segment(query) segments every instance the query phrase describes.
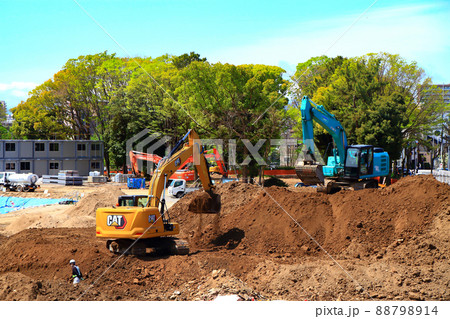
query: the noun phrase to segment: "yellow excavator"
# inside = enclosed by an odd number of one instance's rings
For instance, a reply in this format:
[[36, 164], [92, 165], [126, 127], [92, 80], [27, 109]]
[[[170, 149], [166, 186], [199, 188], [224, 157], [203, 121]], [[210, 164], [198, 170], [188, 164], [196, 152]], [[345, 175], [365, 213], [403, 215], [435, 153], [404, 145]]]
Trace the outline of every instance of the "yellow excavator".
[[145, 201], [142, 197], [138, 200], [124, 201], [119, 199], [120, 206], [109, 208], [99, 208], [96, 212], [96, 236], [105, 239], [107, 247], [111, 252], [138, 255], [153, 254], [189, 254], [189, 248], [186, 241], [173, 237], [180, 233], [179, 224], [171, 221], [165, 201], [165, 191], [169, 177], [192, 155], [194, 159], [194, 164], [203, 187], [204, 193], [196, 197], [189, 205], [189, 213], [205, 214], [220, 213], [220, 196], [214, 193], [215, 188], [210, 177], [207, 162], [204, 155], [200, 139], [194, 130], [190, 130], [177, 144], [168, 156], [163, 158], [158, 164], [149, 185], [149, 192]]

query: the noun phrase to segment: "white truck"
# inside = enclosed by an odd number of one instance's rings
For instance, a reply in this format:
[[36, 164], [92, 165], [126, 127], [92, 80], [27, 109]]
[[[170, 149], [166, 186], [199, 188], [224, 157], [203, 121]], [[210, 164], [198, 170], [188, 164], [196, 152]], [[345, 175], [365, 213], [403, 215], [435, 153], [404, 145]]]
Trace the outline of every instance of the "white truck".
[[187, 187], [186, 182], [186, 180], [180, 179], [173, 179], [168, 188], [168, 194], [174, 197], [179, 198], [183, 197], [186, 193], [192, 192], [199, 189], [199, 187]]
[[0, 189], [4, 189], [21, 192], [32, 192], [39, 187], [36, 183], [38, 179], [38, 175], [30, 173], [24, 174], [20, 174], [13, 172], [0, 172]]

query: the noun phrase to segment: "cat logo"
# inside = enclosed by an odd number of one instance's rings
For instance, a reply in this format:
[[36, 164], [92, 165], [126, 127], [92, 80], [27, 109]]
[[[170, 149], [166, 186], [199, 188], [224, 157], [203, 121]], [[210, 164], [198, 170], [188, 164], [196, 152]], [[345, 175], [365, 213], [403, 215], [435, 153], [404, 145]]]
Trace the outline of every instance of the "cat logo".
[[107, 218], [107, 226], [112, 226], [116, 228], [117, 229], [124, 229], [127, 223], [125, 216], [121, 215], [108, 215]]

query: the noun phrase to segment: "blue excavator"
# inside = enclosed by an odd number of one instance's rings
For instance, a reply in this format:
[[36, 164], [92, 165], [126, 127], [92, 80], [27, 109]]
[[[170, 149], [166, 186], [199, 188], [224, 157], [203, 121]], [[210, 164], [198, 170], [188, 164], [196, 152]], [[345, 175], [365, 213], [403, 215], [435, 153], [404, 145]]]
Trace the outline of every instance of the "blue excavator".
[[[306, 96], [304, 96], [301, 105], [301, 116], [303, 135], [303, 152], [300, 156], [295, 165], [296, 173], [304, 185], [318, 185], [318, 191], [329, 193], [342, 188], [355, 189], [374, 188], [378, 187], [378, 182], [373, 178], [387, 176], [389, 173], [390, 162], [388, 153], [381, 148], [370, 145], [348, 145], [346, 133], [341, 124], [334, 115], [329, 112], [321, 105], [317, 105]], [[320, 155], [314, 144], [314, 121], [323, 127], [333, 138], [334, 144], [332, 155], [328, 157], [326, 165], [321, 159]]]

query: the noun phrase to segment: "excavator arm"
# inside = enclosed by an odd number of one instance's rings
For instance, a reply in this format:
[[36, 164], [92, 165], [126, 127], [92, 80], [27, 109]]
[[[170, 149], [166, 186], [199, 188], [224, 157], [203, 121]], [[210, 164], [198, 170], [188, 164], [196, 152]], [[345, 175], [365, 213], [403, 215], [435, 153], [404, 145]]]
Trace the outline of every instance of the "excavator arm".
[[153, 162], [153, 163], [158, 164], [162, 157], [159, 156], [155, 154], [149, 154], [131, 150], [129, 153], [129, 156], [131, 165], [132, 173], [136, 176], [142, 176], [142, 172], [140, 171], [139, 170], [137, 160], [141, 160]]
[[[209, 168], [209, 172], [212, 173], [220, 173], [222, 176], [227, 177], [228, 173], [223, 160], [222, 159], [216, 147], [212, 148], [213, 154], [208, 154], [207, 151], [204, 151], [205, 159], [209, 159], [213, 158], [216, 162], [218, 166], [210, 166]], [[190, 156], [177, 170], [183, 169], [187, 168], [187, 165], [193, 162], [193, 156]]]
[[214, 157], [220, 172], [221, 173], [223, 177], [228, 177], [228, 172], [225, 166], [225, 164], [220, 155], [218, 149], [214, 147], [213, 149]]
[[314, 142], [314, 121], [320, 124], [332, 137], [334, 141], [335, 147], [333, 151], [334, 156], [332, 165], [325, 166], [325, 176], [336, 176], [343, 171], [346, 148], [347, 148], [347, 136], [340, 122], [336, 119], [334, 115], [327, 111], [322, 105], [317, 105], [306, 96], [302, 99], [301, 108], [301, 113], [303, 136], [303, 142], [306, 148], [303, 158], [296, 163], [296, 172], [299, 178], [307, 185], [324, 183], [324, 172], [323, 165], [318, 162]]
[[341, 124], [334, 115], [329, 112], [321, 105], [317, 105], [306, 96], [302, 99], [301, 109], [303, 136], [303, 141], [312, 154], [315, 151], [313, 129], [313, 120], [320, 124], [332, 136], [340, 159], [340, 163], [343, 163], [345, 152], [347, 145], [347, 136]]
[[196, 132], [191, 129], [175, 147], [170, 154], [159, 162], [149, 186], [149, 199], [148, 206], [157, 207], [159, 203], [159, 199], [166, 185], [168, 178], [188, 160], [192, 155], [194, 164], [197, 170], [200, 180], [205, 191], [210, 192], [215, 188], [209, 174], [208, 165], [203, 152], [200, 140]]

